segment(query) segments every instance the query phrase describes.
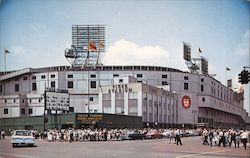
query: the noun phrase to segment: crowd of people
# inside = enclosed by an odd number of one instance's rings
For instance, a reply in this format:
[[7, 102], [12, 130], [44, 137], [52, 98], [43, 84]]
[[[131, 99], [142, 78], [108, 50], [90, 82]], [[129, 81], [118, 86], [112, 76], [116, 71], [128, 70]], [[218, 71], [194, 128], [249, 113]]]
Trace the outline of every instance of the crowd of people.
[[230, 147], [234, 144], [235, 149], [237, 147], [239, 148], [241, 143], [242, 143], [246, 151], [247, 143], [248, 141], [249, 143], [250, 132], [246, 130], [236, 130], [232, 129], [226, 130], [217, 129], [219, 130], [211, 129], [204, 129], [202, 133], [203, 145], [218, 146], [224, 145], [222, 146], [224, 147], [228, 146]]
[[[192, 133], [189, 131], [195, 131], [201, 135], [203, 141], [202, 145], [219, 146], [224, 146], [222, 147], [230, 146], [228, 147], [234, 146], [235, 148], [240, 147], [243, 143], [244, 148], [247, 149], [247, 142], [250, 142], [250, 131], [244, 130], [237, 130], [231, 129], [227, 130], [217, 129], [204, 129], [198, 132], [198, 130], [192, 130], [176, 129], [178, 128], [172, 129], [154, 129], [150, 128], [138, 129], [93, 129], [89, 128], [85, 129], [76, 129], [71, 128], [67, 129], [51, 129], [43, 131], [32, 130], [33, 136], [37, 139], [42, 139], [46, 140], [50, 142], [55, 141], [65, 142], [82, 141], [113, 141], [126, 140], [129, 134], [133, 133], [137, 133], [145, 135], [155, 130], [157, 134], [161, 134], [168, 139], [169, 143], [173, 142], [177, 145], [182, 145], [181, 137], [187, 136], [187, 133]], [[4, 129], [0, 131], [0, 139], [4, 139], [5, 135]], [[193, 134], [194, 137], [197, 134]]]

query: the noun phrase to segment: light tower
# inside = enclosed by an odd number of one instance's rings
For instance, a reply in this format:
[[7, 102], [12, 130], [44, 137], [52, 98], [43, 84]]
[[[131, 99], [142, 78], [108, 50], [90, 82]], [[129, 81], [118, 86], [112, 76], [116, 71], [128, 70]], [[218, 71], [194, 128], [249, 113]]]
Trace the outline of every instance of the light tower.
[[99, 57], [100, 57], [100, 53], [105, 51], [105, 26], [103, 25], [73, 25], [72, 28], [72, 43], [71, 48], [67, 48], [65, 51], [65, 55], [66, 59], [70, 62], [72, 68], [80, 68], [91, 67], [95, 67], [102, 64]]

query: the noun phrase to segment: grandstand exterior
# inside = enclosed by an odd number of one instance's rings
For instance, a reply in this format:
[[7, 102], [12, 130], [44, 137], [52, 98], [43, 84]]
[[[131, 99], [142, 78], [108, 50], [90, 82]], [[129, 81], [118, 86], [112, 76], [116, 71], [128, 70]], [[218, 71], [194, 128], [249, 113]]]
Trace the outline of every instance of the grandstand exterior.
[[[244, 96], [243, 92], [239, 93], [234, 91], [208, 75], [195, 74], [181, 71], [173, 68], [154, 66], [131, 65], [125, 66], [101, 66], [87, 67], [77, 69], [73, 69], [68, 66], [62, 66], [38, 68], [28, 68], [20, 70], [7, 72], [2, 72], [0, 76], [0, 118], [44, 115], [44, 93], [45, 87], [51, 87], [63, 89], [67, 89], [70, 94], [70, 110], [75, 113], [112, 113], [142, 116], [144, 126], [159, 126], [163, 127], [168, 126], [191, 126], [197, 123], [206, 123], [213, 127], [243, 127], [249, 120], [247, 113], [243, 108]], [[119, 85], [128, 85], [131, 89], [125, 92], [121, 92], [123, 100], [121, 102], [115, 101], [118, 93], [112, 90], [112, 86]], [[184, 96], [189, 96], [191, 103], [189, 107], [183, 106], [183, 100]], [[110, 94], [110, 103], [105, 102], [104, 96]], [[131, 93], [136, 93], [132, 102], [129, 97]], [[131, 107], [134, 108], [135, 105], [137, 110], [128, 109]], [[110, 106], [110, 110], [104, 107]], [[121, 108], [115, 108], [120, 106]]]

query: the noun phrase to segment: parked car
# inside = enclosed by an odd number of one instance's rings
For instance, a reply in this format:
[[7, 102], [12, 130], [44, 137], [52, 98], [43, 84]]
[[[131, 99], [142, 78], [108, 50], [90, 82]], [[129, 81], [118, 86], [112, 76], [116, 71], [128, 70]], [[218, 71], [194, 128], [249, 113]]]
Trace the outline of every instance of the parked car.
[[134, 132], [131, 130], [127, 130], [126, 132], [125, 130], [123, 134], [122, 132], [121, 139], [122, 140], [131, 140], [131, 137], [128, 136]]
[[11, 143], [13, 147], [16, 147], [18, 145], [24, 145], [33, 146], [35, 143], [35, 138], [33, 136], [31, 131], [27, 130], [15, 130], [12, 135], [11, 139]]
[[156, 130], [151, 130], [153, 131], [149, 131], [146, 135], [146, 139], [157, 139], [158, 138], [159, 139], [163, 138], [163, 134]]
[[134, 131], [133, 133], [129, 134], [129, 138], [131, 138], [133, 140], [137, 140], [138, 139], [142, 140], [145, 139], [145, 134], [143, 134], [138, 131]]
[[163, 137], [168, 138], [170, 137], [171, 131], [169, 130], [164, 130], [162, 134], [163, 134]]

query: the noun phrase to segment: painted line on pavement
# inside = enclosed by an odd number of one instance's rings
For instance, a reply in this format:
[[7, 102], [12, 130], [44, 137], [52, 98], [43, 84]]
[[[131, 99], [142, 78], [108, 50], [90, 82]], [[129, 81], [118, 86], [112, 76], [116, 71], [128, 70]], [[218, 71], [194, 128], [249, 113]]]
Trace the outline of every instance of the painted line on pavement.
[[176, 157], [176, 158], [180, 158], [191, 157], [195, 156], [204, 155], [212, 153], [218, 153], [222, 152], [231, 151], [231, 149], [226, 149], [228, 150], [224, 150], [214, 151], [206, 152], [194, 154], [185, 155]]

